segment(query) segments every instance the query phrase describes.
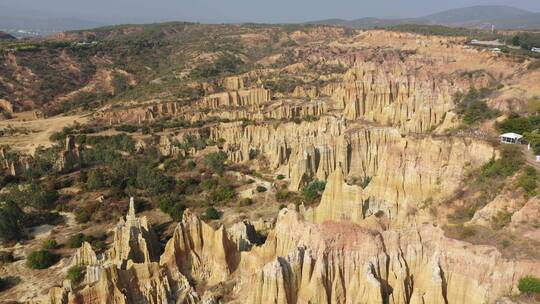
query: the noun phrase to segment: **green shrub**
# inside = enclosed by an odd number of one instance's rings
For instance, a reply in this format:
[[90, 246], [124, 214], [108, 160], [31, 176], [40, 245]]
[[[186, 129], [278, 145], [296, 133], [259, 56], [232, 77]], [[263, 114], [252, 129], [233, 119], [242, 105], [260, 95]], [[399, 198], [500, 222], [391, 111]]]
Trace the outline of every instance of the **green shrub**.
[[115, 130], [122, 132], [132, 133], [137, 132], [139, 128], [137, 126], [131, 125], [121, 125], [116, 127], [115, 126]]
[[241, 200], [240, 199], [239, 205], [242, 207], [250, 206], [254, 204], [254, 203], [253, 199], [249, 198], [245, 198]]
[[15, 203], [11, 201], [8, 201], [4, 203], [0, 202], [0, 241], [4, 242], [15, 241], [21, 239], [23, 235], [23, 225], [22, 223], [25, 215], [21, 208]]
[[137, 183], [141, 189], [145, 190], [152, 196], [161, 195], [159, 194], [166, 193], [174, 188], [175, 183], [174, 179], [166, 175], [158, 169], [148, 165], [141, 167], [137, 170]]
[[214, 203], [221, 203], [226, 202], [230, 200], [236, 196], [236, 193], [234, 189], [231, 185], [225, 185], [227, 186], [220, 185], [214, 190], [210, 192], [209, 196], [209, 200]]
[[67, 274], [67, 278], [72, 284], [76, 285], [82, 281], [85, 275], [85, 267], [83, 266], [77, 265], [69, 268]]
[[2, 292], [8, 289], [10, 286], [11, 285], [9, 280], [5, 278], [0, 278], [0, 292]]
[[497, 124], [496, 126], [501, 133], [506, 133], [511, 132], [521, 134], [529, 133], [537, 130], [540, 126], [540, 115], [533, 115], [526, 117], [522, 117], [516, 114], [511, 114], [507, 119], [502, 122]]
[[21, 188], [17, 187], [12, 188], [7, 195], [8, 199], [18, 204], [19, 206], [24, 207], [29, 206], [39, 210], [49, 210], [55, 207], [55, 203], [59, 196], [58, 192], [55, 190], [49, 189], [39, 184], [33, 182]]
[[287, 208], [287, 205], [283, 204], [281, 204], [278, 206], [278, 210], [281, 210]]
[[509, 212], [505, 210], [502, 210], [492, 217], [492, 228], [496, 230], [504, 228], [507, 225], [511, 222], [512, 213]]
[[529, 276], [522, 278], [519, 281], [518, 285], [518, 289], [523, 293], [531, 295], [532, 294], [539, 294], [540, 292], [540, 279], [535, 277]]
[[0, 251], [0, 265], [5, 264], [11, 263], [14, 261], [14, 257], [12, 252], [2, 251]]
[[160, 210], [167, 214], [169, 214], [173, 220], [178, 222], [182, 221], [184, 210], [185, 212], [186, 206], [182, 202], [181, 198], [170, 194], [166, 194], [161, 197], [159, 201], [159, 206]]
[[501, 152], [501, 157], [497, 160], [492, 160], [483, 166], [481, 170], [480, 177], [482, 179], [494, 177], [505, 178], [510, 176], [517, 172], [524, 163], [522, 154], [519, 148], [515, 146], [509, 145], [505, 145]]
[[490, 92], [488, 89], [478, 91], [474, 88], [471, 88], [467, 94], [456, 97], [458, 103], [456, 107], [456, 112], [462, 116], [465, 123], [471, 125], [489, 119], [497, 117], [500, 113], [498, 111], [490, 109], [484, 100], [481, 100], [488, 96]]
[[227, 155], [225, 152], [221, 151], [217, 152], [211, 153], [205, 156], [205, 162], [209, 169], [214, 173], [218, 174], [222, 174], [225, 168], [225, 163], [227, 159]]
[[38, 250], [30, 253], [27, 257], [26, 266], [32, 269], [44, 269], [48, 268], [54, 264], [56, 263], [57, 257], [49, 251], [47, 250]]
[[524, 171], [518, 178], [517, 182], [517, 186], [523, 189], [527, 194], [527, 195], [531, 197], [537, 194], [538, 184], [538, 173], [535, 168], [529, 166], [527, 167], [526, 167]]
[[282, 202], [288, 200], [290, 196], [290, 192], [283, 190], [278, 190], [275, 195], [275, 197], [278, 202]]
[[367, 188], [367, 187], [370, 183], [372, 179], [372, 177], [368, 177], [370, 176], [363, 178], [362, 182], [360, 186], [364, 189]]
[[95, 169], [91, 171], [88, 174], [86, 185], [89, 190], [98, 190], [103, 188], [106, 186], [105, 179], [104, 175], [103, 174], [102, 169]]
[[84, 208], [78, 208], [74, 210], [74, 213], [76, 221], [81, 224], [89, 222], [91, 219], [92, 214], [89, 212]]
[[222, 213], [213, 207], [208, 207], [210, 208], [206, 209], [205, 215], [207, 219], [212, 220], [216, 220], [221, 218]]
[[82, 233], [77, 233], [79, 234], [72, 235], [68, 240], [66, 243], [66, 246], [70, 248], [80, 248], [84, 242], [92, 242], [93, 238], [89, 236], [87, 236]]
[[326, 182], [322, 181], [314, 181], [309, 184], [302, 190], [302, 194], [304, 199], [307, 203], [311, 203], [315, 202], [318, 198], [320, 198], [325, 188], [326, 184]]
[[58, 245], [55, 239], [49, 239], [45, 241], [44, 241], [42, 245], [42, 249], [45, 250], [51, 250], [57, 248]]
[[263, 186], [260, 185], [256, 187], [256, 191], [260, 193], [263, 193], [267, 191], [267, 188]]
[[279, 176], [278, 174], [276, 178], [279, 180], [281, 180], [285, 179], [285, 176], [281, 174]]

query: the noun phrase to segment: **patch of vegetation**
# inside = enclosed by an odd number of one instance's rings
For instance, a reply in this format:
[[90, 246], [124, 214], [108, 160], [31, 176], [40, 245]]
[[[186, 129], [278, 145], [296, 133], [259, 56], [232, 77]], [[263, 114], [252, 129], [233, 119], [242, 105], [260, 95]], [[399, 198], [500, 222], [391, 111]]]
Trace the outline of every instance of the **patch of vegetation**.
[[255, 202], [254, 203], [253, 199], [249, 198], [242, 198], [244, 199], [240, 200], [239, 205], [241, 207], [245, 207], [253, 205]]
[[500, 158], [496, 160], [492, 159], [478, 170], [470, 173], [469, 187], [480, 193], [472, 200], [467, 200], [467, 207], [457, 209], [449, 218], [460, 221], [470, 220], [478, 210], [485, 206], [489, 202], [493, 200], [500, 192], [506, 183], [506, 179], [519, 171], [524, 163], [522, 152], [519, 147], [512, 145], [504, 145], [502, 148]]
[[58, 192], [54, 189], [50, 189], [38, 183], [33, 182], [26, 185], [14, 187], [10, 188], [8, 192], [2, 195], [2, 199], [11, 201], [16, 203], [22, 207], [31, 207], [37, 210], [49, 210], [55, 207], [55, 203], [59, 196]]
[[368, 176], [363, 178], [361, 184], [359, 185], [363, 188], [362, 189], [368, 188], [367, 187], [370, 183], [372, 179], [373, 178]]
[[215, 204], [227, 202], [236, 196], [236, 193], [234, 189], [231, 185], [219, 185], [213, 190], [209, 193], [208, 197], [211, 202]]
[[540, 47], [540, 34], [531, 32], [520, 32], [515, 35], [511, 37], [511, 43], [515, 46], [519, 46], [523, 49], [525, 50], [529, 50], [534, 47]]
[[221, 218], [222, 214], [222, 212], [213, 207], [210, 207], [206, 209], [205, 214], [205, 218], [209, 220], [217, 220]]
[[439, 25], [408, 24], [402, 24], [388, 27], [389, 30], [403, 32], [408, 32], [426, 35], [449, 36], [453, 36], [474, 37], [478, 39], [482, 39], [491, 40], [496, 38], [496, 36], [488, 31], [474, 30], [467, 28], [450, 27]]
[[256, 187], [256, 191], [260, 193], [263, 193], [267, 191], [267, 188], [263, 186], [259, 185]]
[[230, 54], [226, 54], [219, 57], [215, 62], [211, 63], [204, 63], [198, 66], [192, 70], [190, 76], [193, 78], [197, 78], [206, 79], [224, 75], [231, 75], [240, 73], [242, 71], [243, 61], [236, 56]]
[[39, 250], [35, 251], [32, 251], [27, 257], [26, 265], [28, 268], [35, 269], [44, 269], [48, 268], [53, 265], [57, 262], [57, 256], [47, 250]]
[[12, 252], [2, 251], [0, 251], [0, 265], [4, 264], [8, 264], [14, 262], [14, 260], [15, 260]]
[[48, 239], [43, 242], [41, 248], [44, 250], [52, 250], [57, 248], [58, 246], [58, 244], [55, 239]]
[[77, 265], [70, 267], [67, 272], [67, 278], [72, 284], [76, 285], [80, 283], [84, 279], [86, 267], [78, 265]]
[[89, 172], [87, 177], [86, 186], [87, 189], [92, 191], [93, 190], [98, 190], [104, 188], [106, 185], [105, 178], [103, 174], [103, 169], [94, 169]]
[[23, 236], [23, 221], [25, 215], [23, 211], [15, 202], [11, 201], [7, 201], [0, 204], [0, 241], [4, 242], [19, 241]]
[[302, 195], [304, 200], [307, 204], [311, 204], [317, 201], [321, 196], [326, 186], [326, 182], [322, 181], [314, 181], [310, 183], [306, 186], [306, 187], [302, 189]]
[[137, 126], [133, 125], [123, 124], [125, 125], [122, 125], [115, 127], [115, 130], [121, 132], [134, 133], [138, 131], [139, 129]]
[[174, 221], [178, 222], [182, 221], [183, 215], [186, 207], [181, 198], [173, 194], [166, 194], [161, 196], [159, 200], [159, 206], [160, 210], [167, 214], [171, 216]]
[[532, 276], [527, 276], [520, 279], [518, 284], [518, 288], [521, 292], [529, 295], [538, 294], [540, 293], [540, 279]]
[[483, 99], [487, 97], [491, 93], [491, 89], [483, 89], [479, 91], [472, 87], [467, 94], [458, 94], [454, 97], [457, 104], [456, 108], [456, 112], [462, 116], [463, 120], [466, 124], [471, 125], [490, 119], [494, 118], [500, 115], [499, 111], [489, 108], [487, 104]]
[[509, 212], [505, 210], [502, 210], [492, 217], [492, 221], [491, 225], [493, 229], [498, 230], [503, 228], [511, 222], [512, 213]]
[[209, 169], [214, 173], [218, 174], [222, 174], [224, 171], [225, 167], [225, 163], [227, 160], [227, 155], [225, 152], [222, 151], [218, 152], [211, 153], [205, 156], [205, 162]]
[[504, 146], [501, 152], [500, 158], [496, 160], [491, 160], [481, 168], [479, 179], [481, 181], [485, 181], [489, 178], [497, 178], [495, 177], [504, 178], [508, 177], [516, 173], [520, 169], [524, 162], [523, 157], [519, 148], [515, 146]]
[[66, 243], [66, 246], [70, 248], [80, 248], [84, 242], [91, 242], [95, 239], [82, 233], [77, 233], [79, 234], [72, 235], [68, 240]]
[[281, 189], [276, 192], [275, 197], [278, 202], [282, 202], [286, 201], [291, 197], [291, 193], [287, 191]]
[[292, 77], [281, 77], [274, 79], [269, 79], [264, 82], [264, 86], [274, 92], [277, 92], [285, 94], [289, 94], [293, 92], [297, 86], [299, 86], [303, 84], [301, 80], [291, 76]]
[[518, 178], [517, 182], [517, 186], [521, 188], [526, 192], [529, 197], [532, 197], [539, 193], [538, 192], [539, 175], [536, 169], [532, 167], [528, 166], [527, 166], [524, 171]]
[[533, 70], [540, 69], [540, 60], [535, 60], [530, 63], [529, 64], [527, 67], [528, 70]]

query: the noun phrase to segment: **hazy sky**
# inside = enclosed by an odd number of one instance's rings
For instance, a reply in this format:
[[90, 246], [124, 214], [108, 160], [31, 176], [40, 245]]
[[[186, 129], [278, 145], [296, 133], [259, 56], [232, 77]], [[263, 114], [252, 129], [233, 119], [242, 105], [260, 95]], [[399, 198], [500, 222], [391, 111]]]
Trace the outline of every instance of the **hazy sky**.
[[93, 20], [106, 20], [117, 19], [123, 22], [127, 20], [142, 21], [183, 20], [188, 21], [215, 22], [295, 22], [331, 18], [339, 18], [352, 19], [362, 17], [417, 17], [447, 9], [476, 5], [507, 5], [540, 12], [540, 0], [386, 0], [0, 0], [0, 5], [21, 8], [32, 8], [39, 11], [50, 12], [63, 16], [82, 17]]

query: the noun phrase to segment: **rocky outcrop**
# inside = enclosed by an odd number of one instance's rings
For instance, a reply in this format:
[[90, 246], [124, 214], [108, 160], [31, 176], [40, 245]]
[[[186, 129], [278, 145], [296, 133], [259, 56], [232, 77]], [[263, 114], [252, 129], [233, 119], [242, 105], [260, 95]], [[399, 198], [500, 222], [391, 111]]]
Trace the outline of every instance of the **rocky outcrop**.
[[59, 156], [56, 162], [56, 169], [60, 172], [67, 173], [79, 169], [81, 166], [80, 152], [79, 147], [75, 144], [75, 140], [74, 136], [70, 135], [65, 138], [65, 146], [64, 150], [60, 152]]
[[539, 271], [529, 268], [533, 265], [525, 261], [514, 262], [506, 260], [491, 248], [471, 245], [446, 239], [440, 229], [427, 225], [405, 230], [377, 233], [350, 223], [325, 222], [320, 225], [304, 222], [296, 212], [285, 209], [280, 212], [275, 231], [270, 234], [266, 244], [243, 257], [240, 269], [249, 269], [253, 274], [245, 273], [236, 289], [237, 303], [445, 303], [489, 303], [511, 290], [520, 276]]
[[180, 273], [193, 280], [200, 282], [205, 282], [211, 285], [227, 280], [229, 276], [236, 268], [238, 261], [237, 246], [230, 240], [228, 235], [223, 226], [216, 230], [211, 227], [202, 221], [194, 214], [189, 211], [186, 211], [182, 222], [177, 225], [172, 238], [167, 244], [164, 252], [160, 259], [160, 264], [166, 268], [172, 273]]
[[184, 276], [176, 276], [173, 280], [158, 263], [157, 241], [147, 222], [146, 218], [138, 218], [135, 214], [133, 199], [131, 199], [130, 206], [126, 219], [122, 219], [115, 229], [112, 247], [102, 255], [96, 255], [89, 244], [85, 243], [75, 254], [72, 259], [71, 265], [85, 266], [86, 274], [83, 288], [77, 291], [65, 286], [52, 288], [43, 303], [56, 303], [60, 304], [75, 303], [116, 303], [120, 304], [137, 303], [167, 303], [176, 299], [181, 303], [198, 303], [198, 296]]
[[9, 114], [13, 113], [13, 105], [8, 101], [4, 99], [0, 99], [0, 113], [4, 112], [5, 113], [9, 113]]
[[107, 260], [113, 263], [121, 263], [129, 260], [135, 263], [147, 263], [155, 261], [159, 258], [157, 250], [159, 248], [156, 237], [150, 228], [146, 217], [140, 218], [136, 217], [135, 212], [134, 201], [131, 197], [129, 210], [125, 220], [122, 218], [114, 230], [113, 246], [107, 253]]
[[334, 90], [332, 98], [337, 101], [346, 118], [351, 120], [362, 119], [396, 127], [405, 132], [411, 132], [420, 133], [428, 131], [440, 124], [444, 120], [445, 113], [454, 108], [452, 97], [454, 89], [451, 83], [435, 78], [431, 75], [417, 72], [415, 67], [409, 67], [397, 61], [375, 64], [371, 62], [357, 62], [356, 66], [345, 74], [343, 84]]
[[243, 89], [244, 89], [244, 81], [243, 77], [235, 76], [230, 76], [232, 77], [228, 77], [224, 78], [223, 83], [223, 87], [228, 91], [237, 91]]
[[[74, 292], [69, 285], [51, 289], [47, 303], [214, 303], [227, 294], [231, 303], [385, 303], [395, 304], [416, 303], [489, 303], [506, 294], [515, 287], [519, 278], [528, 275], [540, 275], [538, 264], [530, 261], [511, 261], [504, 259], [498, 251], [486, 246], [476, 246], [463, 242], [447, 239], [441, 229], [425, 224], [412, 228], [377, 232], [347, 221], [326, 220], [318, 224], [304, 220], [296, 211], [287, 208], [280, 211], [275, 229], [271, 230], [264, 245], [254, 246], [239, 254], [238, 246], [230, 238], [235, 232], [228, 233], [222, 226], [216, 230], [207, 225], [188, 210], [169, 241], [159, 263], [153, 262], [135, 263], [129, 259], [120, 264], [103, 265], [97, 280]], [[90, 250], [82, 248], [76, 256], [75, 260], [95, 262]], [[210, 287], [203, 295], [196, 294], [190, 282]], [[232, 292], [214, 287], [223, 286], [227, 281], [237, 285]], [[343, 195], [335, 191], [332, 198], [354, 199], [354, 196]], [[338, 173], [333, 173], [331, 181], [343, 177]], [[83, 258], [83, 252], [89, 253], [90, 258]]]
[[0, 168], [4, 170], [8, 175], [15, 176], [20, 176], [24, 175], [27, 170], [32, 166], [33, 158], [29, 155], [23, 155], [15, 153], [11, 153], [10, 148], [0, 147]]
[[329, 177], [325, 190], [323, 193], [320, 204], [315, 208], [309, 210], [305, 216], [314, 222], [319, 223], [330, 220], [337, 221], [344, 221], [359, 222], [365, 218], [364, 210], [363, 210], [365, 198], [361, 187], [357, 185], [349, 185], [345, 183], [341, 167], [338, 167]]
[[249, 160], [249, 151], [255, 151], [268, 158], [270, 169], [290, 177], [289, 190], [296, 191], [311, 180], [324, 180], [341, 165], [344, 179], [371, 180], [364, 191], [363, 212], [367, 215], [382, 211], [391, 218], [405, 222], [410, 209], [424, 208], [431, 202], [439, 202], [452, 195], [460, 185], [463, 175], [467, 169], [479, 167], [494, 156], [495, 151], [489, 144], [473, 139], [466, 138], [421, 136], [404, 138], [396, 128], [357, 127], [339, 119], [325, 117], [316, 122], [305, 122], [298, 125], [290, 123], [277, 126], [264, 125], [244, 125], [240, 123], [223, 124], [211, 130], [211, 138], [224, 138], [227, 144], [225, 149], [233, 162], [241, 162]]
[[223, 109], [223, 107], [234, 107], [253, 106], [257, 106], [270, 100], [271, 96], [270, 91], [263, 88], [253, 88], [249, 89], [245, 89], [236, 91], [228, 91], [226, 92], [213, 94], [203, 98], [201, 106], [213, 109]]

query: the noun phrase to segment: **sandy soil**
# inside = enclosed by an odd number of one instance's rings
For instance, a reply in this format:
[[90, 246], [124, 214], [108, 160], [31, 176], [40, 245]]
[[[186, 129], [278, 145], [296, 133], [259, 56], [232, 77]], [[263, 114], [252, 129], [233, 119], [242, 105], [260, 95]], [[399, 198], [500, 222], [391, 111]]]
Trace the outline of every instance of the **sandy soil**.
[[33, 154], [38, 146], [50, 147], [53, 144], [49, 138], [53, 133], [60, 131], [65, 127], [71, 125], [76, 122], [85, 123], [88, 121], [88, 117], [83, 115], [61, 116], [44, 119], [26, 120], [20, 118], [28, 116], [23, 113], [13, 119], [4, 121], [0, 121], [0, 129], [8, 128], [25, 129], [29, 131], [27, 134], [19, 133], [12, 136], [0, 137], [0, 145], [8, 145], [13, 149], [28, 153]]

